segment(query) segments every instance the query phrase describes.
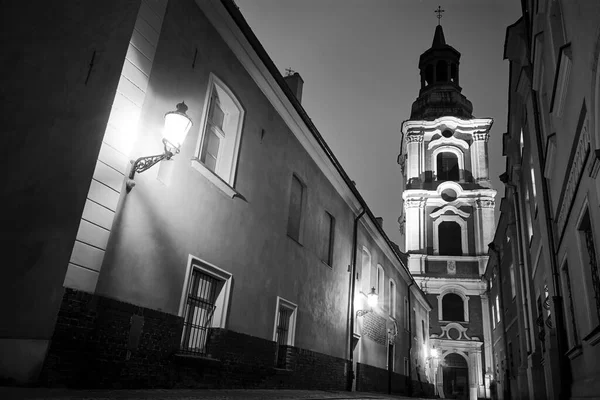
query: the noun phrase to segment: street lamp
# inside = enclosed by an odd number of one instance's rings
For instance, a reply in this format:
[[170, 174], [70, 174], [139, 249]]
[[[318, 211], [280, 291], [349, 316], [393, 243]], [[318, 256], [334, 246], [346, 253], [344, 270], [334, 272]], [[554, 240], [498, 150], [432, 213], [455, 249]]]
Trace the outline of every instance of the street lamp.
[[367, 304], [370, 308], [366, 310], [357, 310], [357, 317], [360, 317], [365, 315], [372, 311], [373, 307], [377, 305], [378, 299], [378, 295], [377, 295], [375, 287], [372, 287], [370, 291], [366, 296], [367, 296]]
[[191, 119], [186, 113], [188, 108], [183, 101], [176, 105], [176, 110], [165, 114], [165, 120], [162, 133], [164, 149], [163, 154], [141, 157], [131, 163], [133, 163], [126, 186], [127, 193], [135, 186], [134, 177], [136, 172], [141, 173], [147, 170], [164, 159], [169, 160], [176, 154], [180, 153], [180, 148], [188, 132], [193, 124]]

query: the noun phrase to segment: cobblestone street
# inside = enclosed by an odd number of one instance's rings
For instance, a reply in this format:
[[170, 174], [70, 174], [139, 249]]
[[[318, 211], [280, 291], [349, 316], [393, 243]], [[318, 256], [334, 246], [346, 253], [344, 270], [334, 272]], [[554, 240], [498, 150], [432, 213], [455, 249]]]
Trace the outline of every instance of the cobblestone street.
[[228, 400], [232, 399], [257, 400], [314, 400], [337, 399], [378, 399], [382, 400], [399, 399], [409, 399], [409, 397], [386, 395], [375, 393], [294, 390], [198, 390], [190, 389], [168, 390], [164, 389], [146, 390], [81, 390], [1, 387], [0, 392], [0, 400], [28, 400], [41, 399], [64, 400], [101, 400], [124, 399], [136, 400], [149, 399], [192, 400]]

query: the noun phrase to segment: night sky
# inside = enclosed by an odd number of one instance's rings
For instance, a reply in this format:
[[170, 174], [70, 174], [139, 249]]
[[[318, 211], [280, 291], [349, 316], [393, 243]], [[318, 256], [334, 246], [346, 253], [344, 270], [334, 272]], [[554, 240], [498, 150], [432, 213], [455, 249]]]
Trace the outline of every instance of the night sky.
[[508, 61], [502, 59], [506, 28], [520, 17], [520, 2], [516, 0], [304, 0], [235, 0], [248, 23], [282, 73], [289, 67], [301, 74], [304, 81], [302, 104], [375, 215], [383, 217], [385, 232], [404, 249], [404, 242], [398, 229], [397, 219], [401, 213], [401, 172], [396, 160], [400, 149], [401, 122], [409, 118], [412, 102], [417, 98], [420, 85], [418, 63], [419, 55], [430, 47], [438, 20], [434, 11], [440, 5], [444, 11], [441, 21], [447, 43], [461, 52], [460, 81], [463, 92], [473, 104], [475, 117], [493, 117], [489, 148], [492, 183], [498, 191], [496, 201], [497, 209], [504, 192], [498, 177], [504, 170], [501, 136], [506, 131], [508, 80]]

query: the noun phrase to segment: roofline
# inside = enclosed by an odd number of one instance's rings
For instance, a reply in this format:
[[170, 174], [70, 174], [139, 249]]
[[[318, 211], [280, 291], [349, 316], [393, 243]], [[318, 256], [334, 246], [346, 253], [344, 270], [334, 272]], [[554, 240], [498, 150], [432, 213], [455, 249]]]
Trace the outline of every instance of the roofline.
[[[324, 151], [352, 193], [364, 209], [369, 218], [409, 277], [411, 282], [415, 282], [414, 278], [396, 251], [391, 241], [380, 225], [376, 220], [375, 216], [333, 153], [292, 91], [260, 42], [253, 32], [240, 11], [238, 6], [231, 0], [220, 0], [222, 4], [265, 66], [279, 85], [286, 96], [294, 108], [313, 135], [315, 139]], [[425, 295], [419, 287], [423, 300], [427, 302]]]

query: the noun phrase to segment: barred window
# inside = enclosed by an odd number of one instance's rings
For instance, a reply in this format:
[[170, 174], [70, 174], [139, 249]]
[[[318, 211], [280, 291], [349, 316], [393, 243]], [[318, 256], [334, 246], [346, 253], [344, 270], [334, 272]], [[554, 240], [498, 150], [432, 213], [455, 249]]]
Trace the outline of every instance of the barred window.
[[197, 269], [193, 269], [191, 278], [189, 284], [186, 305], [184, 315], [184, 324], [183, 333], [181, 341], [181, 352], [184, 353], [202, 355], [206, 354], [206, 343], [208, 330], [211, 325], [212, 320], [216, 306], [215, 305], [218, 293], [223, 285], [223, 282], [214, 277], [204, 273]]
[[277, 343], [276, 356], [276, 364], [278, 368], [286, 368], [286, 355], [285, 346], [294, 346], [295, 337], [296, 315], [297, 306], [294, 304], [280, 297], [277, 297], [277, 307], [276, 311], [274, 335], [273, 340]]
[[184, 281], [179, 310], [179, 314], [183, 319], [184, 324], [180, 344], [179, 353], [198, 355], [207, 355], [207, 346], [211, 328], [224, 328], [225, 326], [228, 305], [231, 288], [232, 275], [221, 269], [191, 256]]

